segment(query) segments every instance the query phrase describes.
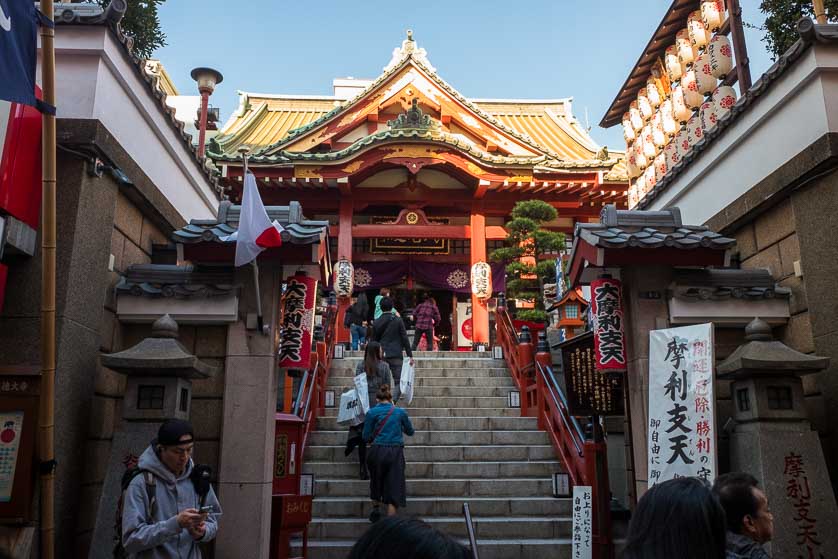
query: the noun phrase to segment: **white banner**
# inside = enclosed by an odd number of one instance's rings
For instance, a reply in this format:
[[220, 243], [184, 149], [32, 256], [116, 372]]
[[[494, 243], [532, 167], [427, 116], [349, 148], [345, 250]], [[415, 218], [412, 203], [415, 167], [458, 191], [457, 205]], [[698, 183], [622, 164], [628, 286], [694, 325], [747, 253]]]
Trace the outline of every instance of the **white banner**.
[[716, 475], [717, 465], [714, 384], [714, 348], [712, 323], [691, 326], [650, 331], [649, 383], [648, 481], [649, 486], [678, 477], [698, 477], [712, 482]]
[[592, 559], [592, 524], [593, 520], [592, 511], [593, 504], [592, 497], [592, 488], [589, 486], [575, 486], [573, 489], [573, 497], [572, 516], [573, 520], [572, 529], [572, 559]]

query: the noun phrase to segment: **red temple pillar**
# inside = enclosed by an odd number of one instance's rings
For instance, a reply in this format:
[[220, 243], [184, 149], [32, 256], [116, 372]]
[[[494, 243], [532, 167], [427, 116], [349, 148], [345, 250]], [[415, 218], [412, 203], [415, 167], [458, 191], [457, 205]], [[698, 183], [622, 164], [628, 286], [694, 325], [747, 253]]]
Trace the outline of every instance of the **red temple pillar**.
[[[471, 238], [470, 247], [470, 261], [472, 265], [480, 261], [487, 261], [486, 248], [486, 233], [485, 218], [482, 201], [474, 200], [472, 204], [472, 209], [470, 217]], [[471, 294], [472, 308], [473, 343], [480, 343], [489, 344], [489, 314], [485, 302]]]
[[[340, 200], [338, 231], [338, 249], [337, 260], [344, 259], [352, 262], [352, 234], [353, 204], [350, 196], [342, 196]], [[338, 300], [337, 342], [350, 342], [350, 334], [348, 329], [344, 327], [344, 316], [350, 304], [350, 298], [344, 297]]]

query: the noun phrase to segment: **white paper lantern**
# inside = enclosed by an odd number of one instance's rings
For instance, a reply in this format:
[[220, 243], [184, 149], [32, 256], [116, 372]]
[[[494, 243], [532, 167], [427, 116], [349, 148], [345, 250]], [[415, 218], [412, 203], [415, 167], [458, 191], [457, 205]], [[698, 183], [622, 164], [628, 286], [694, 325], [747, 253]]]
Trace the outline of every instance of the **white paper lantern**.
[[676, 44], [679, 60], [684, 68], [689, 68], [695, 59], [696, 53], [690, 39], [688, 29], [681, 29], [676, 35]]
[[642, 117], [644, 122], [648, 122], [651, 118], [653, 114], [653, 110], [651, 104], [648, 99], [644, 88], [639, 91], [637, 99], [638, 108]]
[[645, 194], [652, 190], [657, 183], [655, 169], [655, 165], [650, 165], [646, 170], [644, 174], [644, 194]]
[[639, 201], [644, 197], [645, 193], [645, 174], [641, 174], [635, 182], [635, 186], [637, 191], [638, 199]]
[[692, 44], [696, 49], [700, 49], [706, 46], [710, 40], [711, 34], [704, 24], [702, 19], [700, 10], [696, 10], [689, 15], [687, 22], [687, 27], [690, 39]]
[[717, 122], [726, 116], [731, 110], [737, 99], [735, 89], [730, 86], [719, 86], [713, 93], [712, 97], [714, 106], [716, 113], [716, 118]]
[[725, 18], [725, 9], [724, 0], [703, 0], [701, 4], [701, 9], [702, 19], [706, 28], [715, 33], [721, 26]]
[[638, 136], [633, 145], [636, 163], [640, 173], [642, 173], [647, 168], [648, 164], [648, 160], [645, 154], [644, 143], [642, 131]]
[[685, 104], [689, 109], [698, 109], [705, 98], [699, 91], [696, 79], [696, 72], [694, 68], [687, 70], [681, 81]]
[[642, 130], [644, 123], [641, 115], [637, 105], [637, 101], [635, 100], [630, 103], [629, 113], [630, 115], [630, 120], [633, 128], [637, 134]]
[[655, 171], [656, 183], [662, 181], [668, 170], [664, 153], [660, 153], [655, 159], [654, 164]]
[[629, 144], [635, 140], [636, 134], [632, 125], [629, 112], [625, 112], [622, 118], [622, 124], [624, 136], [627, 144]]
[[712, 73], [709, 56], [707, 52], [700, 54], [693, 66], [693, 70], [695, 74], [698, 91], [702, 96], [711, 94], [717, 85], [717, 79]]
[[711, 71], [714, 77], [721, 80], [732, 70], [733, 63], [732, 58], [732, 50], [730, 42], [726, 36], [716, 34], [710, 42], [707, 50], [710, 60]]
[[689, 107], [687, 107], [684, 96], [683, 85], [678, 85], [672, 89], [672, 98], [673, 114], [677, 121], [683, 124], [691, 117], [691, 111]]
[[480, 261], [472, 265], [471, 270], [471, 283], [472, 293], [480, 299], [487, 299], [491, 297], [492, 293], [492, 274], [490, 264]]
[[352, 295], [354, 288], [354, 268], [351, 262], [345, 259], [340, 259], [335, 266], [335, 278], [334, 282], [335, 288], [335, 292], [338, 297], [349, 297]]
[[630, 210], [635, 207], [639, 201], [637, 190], [637, 184], [632, 184], [628, 190], [628, 206]]
[[667, 140], [667, 136], [663, 128], [662, 116], [660, 111], [656, 111], [651, 121], [651, 125], [653, 140], [655, 144], [658, 148], [663, 148]]
[[679, 59], [676, 45], [670, 45], [665, 52], [665, 64], [668, 76], [672, 82], [676, 81], [680, 79], [683, 73], [683, 67]]
[[644, 125], [642, 132], [644, 154], [651, 165], [652, 159], [658, 154], [658, 146], [655, 144], [651, 124]]
[[635, 151], [632, 147], [627, 150], [626, 155], [626, 161], [627, 173], [630, 179], [633, 179], [640, 175], [641, 171], [637, 165], [637, 163]]
[[681, 159], [677, 149], [677, 137], [664, 148], [664, 153], [667, 169], [667, 171], [671, 170], [675, 165], [679, 163]]
[[696, 112], [690, 119], [687, 124], [688, 139], [690, 147], [695, 146], [703, 137], [704, 132], [700, 116]]
[[657, 86], [656, 79], [653, 77], [649, 77], [647, 81], [646, 91], [646, 95], [650, 103], [653, 108], [658, 108], [662, 101], [662, 97], [660, 91]]
[[670, 137], [676, 133], [678, 128], [677, 122], [675, 120], [672, 103], [672, 99], [667, 99], [662, 102], [659, 110], [661, 115], [663, 128], [665, 134]]
[[688, 130], [686, 126], [680, 129], [676, 137], [674, 142], [676, 146], [677, 156], [677, 162], [680, 162], [689, 152], [691, 148], [688, 138]]
[[699, 115], [704, 132], [707, 132], [715, 128], [717, 121], [714, 102], [710, 99], [703, 103], [699, 111]]

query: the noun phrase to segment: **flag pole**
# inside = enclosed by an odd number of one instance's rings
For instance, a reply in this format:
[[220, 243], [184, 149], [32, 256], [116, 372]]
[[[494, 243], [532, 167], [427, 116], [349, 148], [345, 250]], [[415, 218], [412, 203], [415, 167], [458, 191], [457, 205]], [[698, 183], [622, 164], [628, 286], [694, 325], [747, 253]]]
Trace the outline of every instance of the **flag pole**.
[[[264, 329], [263, 321], [259, 277], [258, 256], [251, 261], [253, 272], [257, 311], [257, 329], [260, 334], [264, 334], [263, 327]], [[247, 147], [242, 147], [237, 150], [241, 153], [243, 161], [243, 184], [247, 179], [247, 175], [249, 171], [248, 166], [248, 156], [250, 149]]]
[[[56, 114], [43, 113], [42, 164], [42, 241], [41, 252], [42, 274], [41, 307], [41, 380], [39, 410], [40, 508], [40, 558], [54, 559], [54, 487], [55, 473], [54, 440], [54, 405], [56, 358], [55, 353], [56, 207]], [[42, 24], [41, 28], [42, 54], [42, 91], [45, 104], [55, 106], [55, 67], [54, 28]], [[54, 19], [54, 0], [41, 0], [40, 7], [43, 14], [50, 22]]]

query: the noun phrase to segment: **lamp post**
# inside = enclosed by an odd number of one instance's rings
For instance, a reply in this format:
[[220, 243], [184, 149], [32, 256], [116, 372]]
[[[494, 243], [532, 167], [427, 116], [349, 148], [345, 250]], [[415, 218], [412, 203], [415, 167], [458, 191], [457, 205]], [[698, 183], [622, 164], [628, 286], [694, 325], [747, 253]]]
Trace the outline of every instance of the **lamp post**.
[[223, 81], [223, 77], [221, 73], [211, 68], [203, 67], [199, 67], [191, 70], [191, 76], [198, 84], [198, 89], [201, 95], [201, 105], [199, 125], [199, 129], [198, 148], [197, 155], [199, 159], [203, 159], [205, 152], [205, 138], [207, 126], [207, 117], [209, 96], [213, 93], [215, 86]]

